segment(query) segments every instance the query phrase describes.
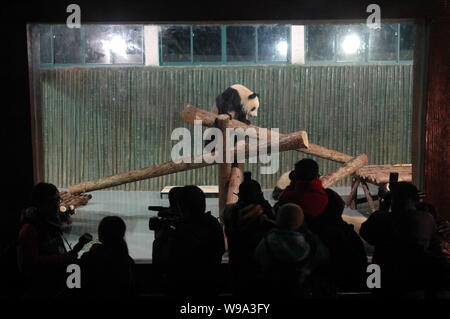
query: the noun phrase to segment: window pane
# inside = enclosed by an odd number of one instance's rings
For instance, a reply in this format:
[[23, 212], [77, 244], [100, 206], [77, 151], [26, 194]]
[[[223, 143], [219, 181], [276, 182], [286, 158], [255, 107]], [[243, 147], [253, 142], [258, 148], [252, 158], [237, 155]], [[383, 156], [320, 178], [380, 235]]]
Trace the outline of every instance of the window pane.
[[412, 60], [413, 58], [415, 31], [414, 25], [412, 24], [401, 24], [400, 27], [400, 60]]
[[212, 62], [221, 61], [221, 28], [218, 26], [194, 26], [193, 29], [193, 54], [194, 62]]
[[234, 62], [238, 61], [253, 62], [256, 60], [256, 48], [255, 27], [251, 26], [228, 26], [226, 30], [227, 38], [227, 61]]
[[307, 48], [306, 57], [308, 61], [334, 61], [334, 26], [330, 25], [312, 25], [307, 27]]
[[162, 27], [161, 33], [162, 49], [162, 58], [164, 62], [190, 62], [190, 27], [184, 26], [174, 26], [172, 27]]
[[99, 25], [91, 25], [85, 27], [86, 47], [86, 63], [96, 63], [103, 64], [122, 63], [133, 64], [133, 63], [142, 64], [143, 62], [142, 47], [142, 27], [136, 26], [121, 26]]
[[45, 64], [49, 64], [53, 62], [52, 59], [52, 51], [51, 40], [52, 42], [51, 36], [52, 38], [51, 26], [49, 25], [40, 25], [38, 27], [40, 38], [40, 63]]
[[369, 34], [369, 61], [397, 61], [397, 45], [398, 37], [397, 24], [381, 24], [381, 28], [377, 29], [370, 29]]
[[81, 64], [81, 45], [80, 28], [69, 28], [65, 25], [59, 25], [53, 27], [55, 63], [58, 64]]
[[107, 64], [113, 64], [113, 59], [110, 48], [110, 44], [111, 36], [113, 32], [113, 27], [104, 25], [91, 25], [89, 26], [85, 26], [86, 49], [85, 54], [86, 63]]
[[286, 25], [275, 25], [273, 26], [262, 26], [258, 27], [258, 61], [282, 61], [288, 61], [289, 37], [288, 35], [289, 29]]
[[336, 37], [336, 50], [337, 55], [336, 57], [338, 62], [365, 62], [365, 51], [366, 45], [365, 40], [364, 29], [365, 25], [346, 25], [344, 26], [337, 26]]
[[142, 52], [143, 44], [143, 32], [141, 26], [114, 26], [114, 34], [112, 35], [111, 42], [110, 46], [114, 57], [114, 63], [139, 64], [143, 64], [143, 50]]

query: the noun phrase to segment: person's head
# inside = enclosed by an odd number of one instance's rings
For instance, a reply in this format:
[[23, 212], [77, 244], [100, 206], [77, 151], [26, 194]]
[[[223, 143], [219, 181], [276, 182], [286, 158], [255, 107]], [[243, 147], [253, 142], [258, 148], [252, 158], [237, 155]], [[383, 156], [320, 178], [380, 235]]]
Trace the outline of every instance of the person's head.
[[170, 208], [174, 209], [178, 209], [178, 199], [177, 195], [182, 188], [183, 187], [174, 187], [172, 188], [171, 188], [168, 194], [168, 196]]
[[251, 177], [251, 173], [249, 172], [244, 172], [244, 179], [242, 183], [240, 184], [238, 197], [240, 202], [247, 203], [247, 204], [258, 203], [261, 198], [262, 194], [262, 190], [260, 185], [256, 180], [252, 180]]
[[303, 211], [301, 207], [297, 205], [292, 203], [287, 203], [289, 204], [285, 204], [279, 208], [276, 222], [278, 227], [282, 230], [293, 231], [299, 229], [302, 225], [304, 221], [304, 215]]
[[99, 241], [104, 244], [114, 246], [120, 245], [124, 243], [124, 238], [126, 230], [126, 225], [122, 218], [115, 216], [105, 216], [100, 222], [98, 227], [98, 231]]
[[205, 213], [206, 207], [206, 200], [204, 192], [198, 187], [194, 185], [189, 185], [183, 187], [177, 194], [179, 206], [182, 215], [186, 218], [199, 216]]
[[419, 192], [416, 186], [409, 182], [397, 182], [392, 184], [390, 187], [391, 193], [391, 206], [393, 211], [400, 210], [407, 207], [412, 205], [416, 205], [419, 201]]
[[306, 158], [299, 161], [295, 164], [295, 176], [296, 180], [305, 181], [311, 181], [317, 179], [319, 176], [319, 167], [316, 161]]
[[41, 182], [34, 186], [32, 190], [31, 197], [31, 206], [36, 207], [41, 217], [48, 220], [53, 220], [57, 218], [57, 213], [59, 209], [60, 199], [59, 192], [56, 186], [52, 184], [48, 183]]

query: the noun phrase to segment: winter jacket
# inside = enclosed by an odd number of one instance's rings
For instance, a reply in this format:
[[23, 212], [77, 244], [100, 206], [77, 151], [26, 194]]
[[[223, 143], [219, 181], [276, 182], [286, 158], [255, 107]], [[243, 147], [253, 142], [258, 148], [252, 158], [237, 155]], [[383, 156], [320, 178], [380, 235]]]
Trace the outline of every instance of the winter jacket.
[[82, 287], [86, 297], [99, 298], [126, 298], [133, 297], [135, 292], [134, 279], [133, 273], [134, 261], [124, 249], [120, 250], [114, 247], [109, 247], [103, 244], [98, 243], [91, 246], [89, 251], [83, 254], [80, 261], [82, 274]]
[[279, 201], [277, 205], [280, 206], [287, 203], [294, 203], [300, 206], [303, 210], [305, 217], [310, 217], [319, 216], [325, 209], [328, 203], [328, 196], [325, 191], [320, 180], [313, 180], [311, 181], [297, 181], [294, 187], [290, 187], [285, 190], [281, 195]]
[[419, 289], [433, 288], [447, 280], [443, 277], [447, 271], [448, 267], [436, 237], [436, 228], [433, 217], [428, 213], [410, 207], [401, 211], [393, 212], [378, 211], [374, 213], [361, 225], [360, 234], [368, 243], [375, 246], [372, 262], [377, 264], [381, 267], [383, 274], [381, 278], [381, 283], [388, 293], [402, 293]]
[[66, 290], [65, 280], [67, 275], [66, 272], [67, 265], [76, 262], [76, 257], [74, 254], [67, 252], [64, 245], [60, 228], [56, 225], [46, 222], [24, 223], [20, 230], [17, 243], [17, 252], [18, 264], [25, 286], [25, 297], [51, 298], [56, 297]]
[[255, 255], [260, 267], [260, 273], [268, 294], [274, 297], [306, 297], [310, 292], [310, 285], [309, 280], [314, 271], [323, 263], [328, 259], [328, 250], [315, 235], [308, 231], [303, 232], [295, 231], [274, 230], [267, 235], [260, 243], [256, 249]]
[[168, 259], [162, 262], [167, 265], [166, 272], [168, 282], [169, 294], [179, 296], [201, 296], [215, 294], [217, 291], [216, 281], [217, 281], [223, 254], [225, 250], [223, 232], [222, 227], [216, 218], [208, 212], [196, 217], [182, 220], [171, 227], [166, 246], [167, 251], [164, 255]]

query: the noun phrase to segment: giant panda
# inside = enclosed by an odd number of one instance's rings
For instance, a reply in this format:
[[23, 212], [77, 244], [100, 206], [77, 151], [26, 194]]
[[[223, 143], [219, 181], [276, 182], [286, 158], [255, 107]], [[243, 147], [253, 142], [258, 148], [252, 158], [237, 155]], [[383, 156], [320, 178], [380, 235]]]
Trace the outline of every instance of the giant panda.
[[236, 119], [247, 124], [250, 124], [250, 120], [258, 115], [259, 101], [258, 95], [246, 87], [240, 84], [234, 84], [216, 97], [215, 112], [217, 114], [228, 114], [231, 119]]

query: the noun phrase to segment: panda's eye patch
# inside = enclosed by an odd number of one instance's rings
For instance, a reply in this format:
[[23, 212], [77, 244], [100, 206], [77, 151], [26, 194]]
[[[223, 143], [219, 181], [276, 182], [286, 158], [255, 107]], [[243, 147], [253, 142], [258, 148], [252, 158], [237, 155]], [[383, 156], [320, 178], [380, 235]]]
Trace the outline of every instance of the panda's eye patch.
[[249, 94], [248, 99], [253, 99], [259, 96], [258, 95], [257, 93], [254, 93], [250, 95]]
[[256, 107], [254, 107], [250, 110], [253, 111], [257, 110], [256, 109]]

